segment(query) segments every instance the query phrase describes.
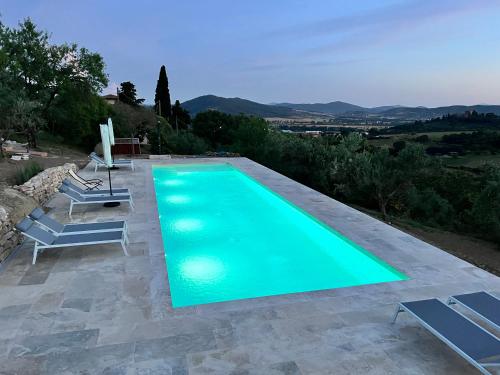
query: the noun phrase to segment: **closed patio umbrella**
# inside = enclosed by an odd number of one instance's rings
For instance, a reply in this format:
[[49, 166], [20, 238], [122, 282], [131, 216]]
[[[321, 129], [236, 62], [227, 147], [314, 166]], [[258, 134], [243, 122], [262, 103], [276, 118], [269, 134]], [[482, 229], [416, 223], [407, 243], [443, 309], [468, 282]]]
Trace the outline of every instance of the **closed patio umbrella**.
[[[103, 149], [104, 161], [108, 170], [108, 177], [109, 181], [110, 195], [114, 195], [113, 194], [112, 190], [111, 175], [110, 171], [113, 166], [113, 162], [111, 154], [111, 146], [109, 128], [108, 124], [101, 124], [100, 127], [101, 136], [102, 144]], [[114, 207], [120, 205], [120, 202], [109, 202], [104, 204], [105, 207]]]
[[[114, 130], [113, 126], [112, 119], [108, 117], [107, 125], [108, 127], [109, 136], [110, 146], [114, 146], [115, 144]], [[112, 165], [111, 169], [119, 169], [119, 167], [115, 165]], [[114, 156], [112, 152], [111, 153], [111, 154], [113, 162], [114, 162]]]

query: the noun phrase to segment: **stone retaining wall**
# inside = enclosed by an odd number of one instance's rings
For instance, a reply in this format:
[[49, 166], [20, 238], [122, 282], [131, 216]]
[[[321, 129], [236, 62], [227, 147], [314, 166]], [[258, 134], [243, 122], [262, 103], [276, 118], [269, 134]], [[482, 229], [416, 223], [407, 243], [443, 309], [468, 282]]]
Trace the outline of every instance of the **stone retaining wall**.
[[50, 197], [56, 192], [64, 179], [67, 178], [69, 170], [77, 171], [78, 169], [75, 163], [67, 163], [62, 166], [54, 167], [46, 169], [35, 176], [23, 184], [15, 187], [14, 188], [26, 195], [31, 197], [41, 205], [47, 202]]
[[70, 169], [77, 171], [77, 166], [71, 162], [60, 166], [46, 169], [23, 184], [12, 188], [6, 187], [0, 187], [0, 263], [5, 260], [22, 240], [23, 236], [14, 229], [16, 222], [17, 223], [37, 206], [41, 206], [49, 200], [51, 196], [55, 193]]
[[9, 219], [9, 215], [4, 207], [0, 207], [0, 262], [2, 262], [12, 251], [21, 241], [21, 234], [14, 230], [13, 222]]

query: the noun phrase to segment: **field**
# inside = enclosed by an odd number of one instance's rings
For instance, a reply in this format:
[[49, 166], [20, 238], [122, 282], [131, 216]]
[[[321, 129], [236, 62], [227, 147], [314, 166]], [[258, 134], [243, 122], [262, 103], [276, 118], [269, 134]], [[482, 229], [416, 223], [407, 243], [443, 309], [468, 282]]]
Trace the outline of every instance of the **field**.
[[[377, 139], [372, 139], [368, 140], [368, 144], [378, 147], [388, 148], [392, 147], [393, 143], [399, 141], [411, 142], [420, 136], [426, 135], [429, 137], [430, 141], [423, 146], [427, 148], [435, 145], [439, 145], [439, 140], [445, 135], [465, 133], [472, 133], [472, 131], [458, 131], [456, 132], [439, 132], [417, 133], [408, 133], [384, 135], [383, 138]], [[491, 164], [500, 166], [500, 154], [492, 154], [488, 152], [479, 154], [471, 153], [461, 156], [457, 155], [451, 156], [437, 156], [445, 165], [449, 165], [451, 167], [460, 167], [477, 168], [482, 166], [485, 164]]]
[[427, 135], [430, 139], [431, 142], [427, 145], [437, 142], [445, 135], [465, 133], [472, 133], [472, 131], [458, 131], [456, 132], [439, 132], [417, 133], [409, 133], [393, 134], [385, 135], [380, 139], [371, 139], [367, 142], [370, 144], [379, 147], [391, 147], [394, 142], [399, 141], [410, 141], [420, 136]]
[[471, 168], [477, 168], [481, 167], [485, 164], [489, 164], [494, 165], [500, 167], [500, 154], [490, 155], [492, 154], [482, 154], [478, 155], [474, 154], [469, 154], [464, 156], [460, 156], [445, 158], [447, 157], [442, 157], [444, 163], [452, 167], [457, 167], [461, 166]]

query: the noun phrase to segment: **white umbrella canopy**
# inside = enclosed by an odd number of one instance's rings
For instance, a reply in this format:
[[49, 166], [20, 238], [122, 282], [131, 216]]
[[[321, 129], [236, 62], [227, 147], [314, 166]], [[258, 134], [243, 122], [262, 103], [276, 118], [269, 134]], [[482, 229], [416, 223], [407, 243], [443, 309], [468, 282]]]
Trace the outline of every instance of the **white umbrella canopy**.
[[110, 137], [109, 133], [109, 129], [108, 125], [104, 124], [101, 124], [100, 127], [101, 136], [103, 152], [104, 156], [104, 160], [108, 168], [112, 168], [113, 164], [111, 153]]
[[113, 127], [112, 119], [108, 117], [108, 123], [107, 123], [109, 130], [109, 137], [111, 146], [114, 146], [115, 144], [114, 130]]

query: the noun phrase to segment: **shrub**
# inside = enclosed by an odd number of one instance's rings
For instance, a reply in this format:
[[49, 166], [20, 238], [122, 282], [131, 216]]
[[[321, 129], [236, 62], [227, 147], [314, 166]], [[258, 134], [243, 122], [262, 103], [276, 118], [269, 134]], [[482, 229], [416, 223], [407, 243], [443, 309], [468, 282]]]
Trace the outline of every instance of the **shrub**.
[[485, 237], [495, 241], [500, 245], [500, 170], [491, 167], [486, 173], [482, 184], [483, 188], [474, 203], [470, 212], [472, 220], [471, 227], [476, 231], [484, 235]]
[[167, 146], [170, 151], [175, 154], [186, 155], [199, 155], [209, 151], [210, 147], [204, 139], [197, 136], [189, 132], [182, 131], [176, 135], [171, 135], [167, 140]]
[[24, 183], [37, 174], [44, 170], [39, 164], [33, 161], [32, 161], [25, 166], [18, 170], [15, 175], [15, 183], [16, 185], [20, 185]]
[[453, 208], [449, 202], [438, 194], [435, 190], [429, 187], [420, 191], [413, 187], [409, 189], [407, 195], [408, 213], [411, 218], [427, 225], [442, 227], [450, 227], [453, 222], [454, 216]]

